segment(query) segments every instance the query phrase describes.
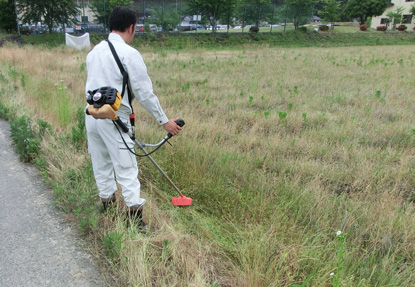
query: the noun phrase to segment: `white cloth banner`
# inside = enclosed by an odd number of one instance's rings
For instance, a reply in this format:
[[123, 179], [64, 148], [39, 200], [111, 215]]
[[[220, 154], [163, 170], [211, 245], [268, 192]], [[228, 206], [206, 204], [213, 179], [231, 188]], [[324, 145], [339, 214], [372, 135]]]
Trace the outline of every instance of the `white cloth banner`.
[[90, 48], [90, 40], [89, 33], [85, 33], [84, 35], [78, 37], [70, 35], [71, 34], [65, 33], [66, 45], [80, 50], [86, 48]]

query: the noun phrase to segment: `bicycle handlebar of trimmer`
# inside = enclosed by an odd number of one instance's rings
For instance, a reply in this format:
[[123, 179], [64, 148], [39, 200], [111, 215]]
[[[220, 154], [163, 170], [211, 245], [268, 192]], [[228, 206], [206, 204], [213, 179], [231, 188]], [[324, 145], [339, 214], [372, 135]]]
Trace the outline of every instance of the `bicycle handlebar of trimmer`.
[[[119, 119], [121, 118], [117, 118], [115, 121], [122, 130], [124, 133], [128, 133], [129, 131], [128, 127]], [[179, 119], [175, 121], [178, 126], [183, 127], [185, 124], [184, 120], [179, 118]], [[169, 139], [172, 137], [171, 133], [168, 133], [167, 136], [168, 140]]]

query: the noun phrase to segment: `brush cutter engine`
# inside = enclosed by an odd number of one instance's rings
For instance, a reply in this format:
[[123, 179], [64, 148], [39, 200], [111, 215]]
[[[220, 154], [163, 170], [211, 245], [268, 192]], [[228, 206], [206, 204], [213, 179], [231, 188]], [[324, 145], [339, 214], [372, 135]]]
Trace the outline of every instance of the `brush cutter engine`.
[[95, 108], [99, 108], [103, 106], [105, 104], [109, 104], [116, 112], [119, 108], [121, 103], [121, 99], [122, 99], [120, 94], [116, 89], [109, 86], [105, 87], [102, 87], [98, 89], [92, 91], [88, 91], [87, 102]]

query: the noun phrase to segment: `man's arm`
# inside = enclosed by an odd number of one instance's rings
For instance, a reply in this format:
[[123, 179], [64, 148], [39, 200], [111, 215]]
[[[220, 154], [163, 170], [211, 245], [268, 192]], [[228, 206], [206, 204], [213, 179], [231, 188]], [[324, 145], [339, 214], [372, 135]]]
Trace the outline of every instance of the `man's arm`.
[[[141, 56], [138, 51], [136, 53], [132, 53], [125, 59], [126, 69], [129, 75], [130, 84], [132, 92], [137, 100], [144, 108], [148, 112], [155, 117], [159, 125], [163, 125], [169, 122], [169, 121], [162, 108], [157, 97], [153, 92], [153, 88], [151, 80], [148, 75], [146, 66]], [[166, 126], [171, 130], [172, 123]], [[174, 120], [172, 120], [174, 124]]]

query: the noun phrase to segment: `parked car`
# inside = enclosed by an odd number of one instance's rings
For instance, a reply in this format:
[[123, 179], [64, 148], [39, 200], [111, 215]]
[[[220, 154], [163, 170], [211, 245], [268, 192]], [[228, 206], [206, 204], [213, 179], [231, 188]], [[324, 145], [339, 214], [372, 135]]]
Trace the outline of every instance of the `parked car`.
[[222, 29], [226, 29], [229, 27], [226, 25], [217, 25], [216, 28], [218, 30]]
[[321, 23], [317, 24], [312, 25], [316, 27], [323, 26], [329, 26], [327, 27], [335, 26], [339, 26], [341, 25], [335, 23], [331, 24], [331, 23], [326, 24]]
[[158, 28], [156, 24], [149, 24], [150, 32], [154, 33], [157, 32], [158, 32]]
[[136, 34], [140, 33], [144, 33], [144, 24], [137, 24], [136, 30], [135, 32]]
[[74, 28], [72, 27], [65, 27], [65, 33], [74, 33]]

